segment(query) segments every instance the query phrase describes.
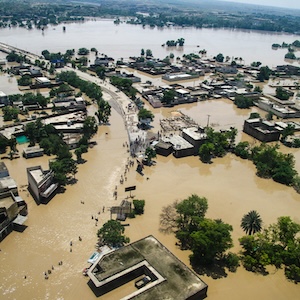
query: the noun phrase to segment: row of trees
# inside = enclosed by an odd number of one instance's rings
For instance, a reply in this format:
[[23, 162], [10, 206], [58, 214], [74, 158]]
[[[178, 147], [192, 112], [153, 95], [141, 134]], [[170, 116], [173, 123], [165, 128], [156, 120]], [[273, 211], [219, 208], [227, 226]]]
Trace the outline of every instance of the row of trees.
[[[257, 171], [257, 175], [263, 178], [271, 178], [275, 181], [289, 186], [293, 186], [298, 191], [298, 174], [295, 168], [295, 160], [293, 154], [284, 154], [278, 151], [280, 145], [268, 145], [263, 143], [258, 146], [250, 147], [250, 143], [246, 141], [245, 142], [241, 142], [235, 145], [235, 140], [237, 133], [237, 131], [234, 127], [227, 131], [219, 132], [215, 132], [212, 128], [208, 127], [206, 130], [207, 138], [203, 144], [199, 147], [199, 156], [202, 162], [207, 163], [211, 163], [213, 157], [222, 157], [229, 151], [242, 158], [252, 160], [256, 167]], [[282, 136], [283, 141], [294, 132], [294, 129], [289, 126], [283, 131]]]
[[257, 171], [257, 175], [263, 178], [271, 178], [275, 181], [289, 186], [294, 185], [295, 180], [297, 180], [298, 175], [295, 169], [295, 160], [293, 154], [284, 154], [278, 151], [280, 145], [268, 145], [264, 143], [258, 146], [250, 147], [249, 142], [245, 141], [246, 142], [241, 142], [234, 148], [234, 153], [242, 158], [252, 160], [256, 167]]
[[121, 78], [117, 76], [114, 76], [110, 77], [110, 83], [115, 86], [120, 90], [126, 94], [129, 98], [134, 99], [135, 99], [137, 91], [132, 85], [132, 81], [130, 79], [126, 78]]
[[181, 248], [191, 250], [190, 261], [194, 268], [201, 273], [205, 273], [217, 278], [216, 270], [221, 271], [221, 276], [226, 274], [225, 267], [230, 271], [235, 271], [241, 259], [243, 265], [247, 270], [260, 273], [267, 274], [266, 265], [273, 265], [277, 268], [285, 267], [285, 274], [287, 278], [296, 282], [300, 282], [300, 239], [298, 235], [300, 232], [300, 224], [295, 223], [288, 217], [279, 217], [277, 223], [270, 225], [267, 229], [262, 229], [262, 220], [259, 214], [255, 211], [251, 211], [243, 216], [241, 222], [241, 226], [248, 235], [239, 239], [242, 250], [238, 255], [227, 251], [233, 246], [231, 235], [232, 226], [219, 219], [215, 220], [209, 219], [205, 217], [208, 207], [207, 199], [194, 194], [187, 198], [181, 201], [176, 201], [171, 204], [163, 208], [160, 217], [160, 228], [163, 232], [175, 234], [180, 243]]
[[[283, 267], [286, 277], [296, 283], [300, 281], [300, 240], [299, 236], [300, 230], [300, 224], [293, 222], [290, 217], [279, 217], [276, 223], [270, 225], [260, 233], [261, 230], [255, 230], [259, 232], [252, 235], [245, 236], [239, 239], [242, 249], [241, 256], [241, 260], [245, 269], [250, 271], [264, 274], [268, 274], [266, 267], [270, 265], [274, 266], [278, 269]], [[252, 214], [252, 225], [257, 226], [261, 222], [260, 217], [251, 212]], [[242, 226], [251, 223], [244, 219], [244, 224], [242, 220]], [[250, 234], [255, 232], [251, 231]]]
[[[178, 44], [180, 47], [184, 46], [185, 40], [184, 38], [180, 38], [176, 40], [168, 40], [166, 43], [167, 47], [176, 47]], [[163, 45], [164, 47], [164, 44]]]

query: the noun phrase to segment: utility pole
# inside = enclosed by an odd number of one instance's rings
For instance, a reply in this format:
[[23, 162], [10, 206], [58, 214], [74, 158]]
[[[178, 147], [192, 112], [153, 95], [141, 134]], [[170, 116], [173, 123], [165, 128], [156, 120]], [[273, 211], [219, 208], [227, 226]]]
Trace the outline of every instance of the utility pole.
[[207, 129], [209, 127], [209, 123], [210, 115], [208, 113], [207, 118], [208, 116], [207, 121], [207, 127], [206, 125]]

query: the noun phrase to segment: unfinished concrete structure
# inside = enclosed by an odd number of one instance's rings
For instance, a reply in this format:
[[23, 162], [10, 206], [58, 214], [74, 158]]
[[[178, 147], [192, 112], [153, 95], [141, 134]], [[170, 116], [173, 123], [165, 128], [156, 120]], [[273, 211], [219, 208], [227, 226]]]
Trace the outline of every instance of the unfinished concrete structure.
[[[133, 299], [138, 300], [153, 299], [157, 300], [168, 299], [186, 300], [201, 299], [206, 297], [208, 287], [197, 275], [170, 252], [156, 239], [152, 236], [148, 236], [129, 245], [99, 256], [97, 260], [91, 267], [87, 273], [90, 278], [89, 285], [98, 297], [111, 291], [118, 288], [121, 293], [121, 300]], [[152, 278], [146, 285], [140, 288], [135, 287], [135, 283], [146, 276]], [[126, 283], [126, 288], [121, 289]]]

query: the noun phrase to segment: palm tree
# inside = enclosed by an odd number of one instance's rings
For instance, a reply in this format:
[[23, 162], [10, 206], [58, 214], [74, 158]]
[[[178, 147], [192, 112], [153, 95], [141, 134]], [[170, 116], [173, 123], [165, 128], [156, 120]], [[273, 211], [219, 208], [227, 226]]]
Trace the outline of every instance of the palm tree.
[[244, 231], [248, 234], [250, 235], [255, 233], [261, 231], [262, 227], [262, 220], [258, 212], [253, 210], [248, 213], [244, 215], [241, 221], [241, 226]]

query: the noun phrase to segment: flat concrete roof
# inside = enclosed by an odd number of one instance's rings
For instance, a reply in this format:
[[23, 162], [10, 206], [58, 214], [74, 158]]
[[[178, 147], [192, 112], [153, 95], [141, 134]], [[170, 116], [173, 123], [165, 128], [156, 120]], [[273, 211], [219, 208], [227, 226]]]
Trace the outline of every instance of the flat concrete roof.
[[[131, 281], [133, 286], [128, 295], [124, 294], [121, 299], [133, 299], [137, 300], [156, 299], [170, 299], [183, 300], [196, 297], [192, 299], [202, 299], [206, 296], [207, 286], [194, 271], [191, 270], [167, 249], [156, 239], [152, 236], [148, 236], [127, 246], [125, 246], [100, 257], [88, 271], [88, 275], [94, 285], [94, 292], [99, 291], [99, 295], [103, 294], [107, 286], [111, 285], [110, 291], [116, 288], [121, 288], [126, 283], [126, 287]], [[140, 289], [134, 287], [135, 281], [142, 275], [147, 275], [152, 279], [147, 285]]]
[[193, 148], [194, 146], [187, 141], [182, 137], [178, 135], [173, 135], [169, 137], [164, 137], [163, 141], [166, 142], [170, 142], [175, 150], [179, 150]]
[[9, 177], [6, 177], [0, 178], [0, 190], [6, 189], [10, 189], [17, 188], [17, 185], [14, 179], [8, 176]]
[[37, 184], [41, 182], [44, 178], [44, 176], [43, 172], [41, 168], [38, 169], [30, 170], [30, 174], [32, 175], [34, 179]]
[[182, 131], [186, 134], [192, 138], [196, 141], [197, 140], [202, 140], [206, 138], [208, 136], [205, 133], [201, 132], [198, 131], [200, 130], [196, 127], [191, 127], [189, 128], [184, 128]]

